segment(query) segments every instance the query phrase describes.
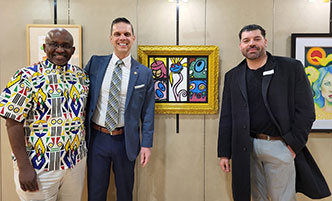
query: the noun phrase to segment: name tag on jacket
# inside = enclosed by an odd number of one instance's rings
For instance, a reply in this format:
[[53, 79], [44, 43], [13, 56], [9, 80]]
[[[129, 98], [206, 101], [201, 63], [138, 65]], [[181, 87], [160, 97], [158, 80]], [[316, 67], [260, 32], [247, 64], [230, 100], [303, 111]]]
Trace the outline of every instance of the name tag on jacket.
[[263, 72], [263, 76], [270, 75], [274, 74], [274, 69], [270, 69], [272, 70], [265, 71]]
[[143, 88], [145, 85], [143, 84], [139, 85], [134, 86], [135, 89]]

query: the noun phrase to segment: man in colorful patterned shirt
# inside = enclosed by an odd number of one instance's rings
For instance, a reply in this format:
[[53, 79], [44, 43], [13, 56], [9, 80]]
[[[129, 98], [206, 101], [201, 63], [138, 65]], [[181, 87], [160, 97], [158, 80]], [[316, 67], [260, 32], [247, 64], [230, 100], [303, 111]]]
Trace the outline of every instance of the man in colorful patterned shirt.
[[21, 200], [45, 200], [50, 201], [61, 200], [80, 201], [84, 182], [87, 149], [85, 141], [84, 116], [89, 84], [89, 80], [83, 69], [68, 63], [75, 50], [73, 46], [73, 37], [66, 29], [58, 28], [48, 32], [43, 47], [48, 58], [39, 64], [23, 68], [17, 71], [1, 94], [0, 99], [0, 115], [6, 119], [6, 125], [10, 143], [12, 148], [14, 161], [14, 178], [18, 195]]

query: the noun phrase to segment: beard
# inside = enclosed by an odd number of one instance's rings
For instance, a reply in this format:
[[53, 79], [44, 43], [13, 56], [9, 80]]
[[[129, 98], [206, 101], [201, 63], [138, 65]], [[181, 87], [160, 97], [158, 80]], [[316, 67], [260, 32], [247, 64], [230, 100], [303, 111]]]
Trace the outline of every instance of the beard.
[[[265, 51], [265, 49], [264, 48], [260, 48], [255, 46], [253, 47], [251, 47], [242, 51], [243, 56], [248, 59], [250, 60], [254, 60], [257, 59], [266, 54]], [[251, 49], [255, 49], [258, 51], [250, 53], [249, 52], [250, 48]]]

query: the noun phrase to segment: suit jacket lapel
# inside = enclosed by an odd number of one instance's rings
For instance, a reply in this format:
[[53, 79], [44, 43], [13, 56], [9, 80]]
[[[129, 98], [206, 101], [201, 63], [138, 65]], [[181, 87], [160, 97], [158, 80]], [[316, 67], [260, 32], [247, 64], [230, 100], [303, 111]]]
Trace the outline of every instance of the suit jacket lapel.
[[112, 55], [109, 55], [105, 57], [102, 57], [102, 59], [100, 59], [96, 70], [98, 71], [97, 74], [96, 84], [95, 97], [97, 97], [97, 99], [101, 88], [104, 77], [105, 74], [109, 63], [112, 57]]
[[271, 54], [267, 52], [268, 56], [268, 61], [266, 62], [270, 62], [266, 65], [266, 69], [263, 71], [262, 86], [262, 94], [265, 105], [268, 112], [271, 118], [271, 119], [276, 126], [280, 133], [281, 133], [281, 129], [274, 116], [269, 105], [268, 98], [268, 92], [270, 84], [275, 72], [276, 63], [274, 59]]
[[243, 61], [238, 65], [240, 66], [239, 71], [238, 81], [240, 90], [242, 95], [247, 103], [248, 101], [247, 91], [246, 80], [246, 64], [245, 60]]
[[262, 93], [264, 101], [267, 105], [267, 95], [269, 86], [272, 78], [274, 74], [275, 65], [276, 65], [275, 63], [269, 55], [268, 64], [266, 66], [267, 68], [263, 70], [262, 87]]
[[126, 102], [125, 108], [127, 108], [127, 106], [131, 97], [133, 93], [134, 88], [139, 72], [139, 63], [135, 60], [132, 57], [131, 60], [131, 67], [129, 80], [127, 93]]

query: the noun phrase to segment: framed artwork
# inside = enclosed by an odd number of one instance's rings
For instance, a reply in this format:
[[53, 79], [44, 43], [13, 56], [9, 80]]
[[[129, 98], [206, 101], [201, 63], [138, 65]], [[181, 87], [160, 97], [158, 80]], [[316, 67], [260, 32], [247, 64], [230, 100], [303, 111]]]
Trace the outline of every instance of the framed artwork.
[[215, 114], [218, 110], [218, 88], [219, 66], [219, 48], [216, 46], [152, 46], [138, 45], [138, 60], [152, 70], [154, 80], [155, 96], [156, 103], [155, 108], [156, 113], [167, 114]]
[[291, 44], [292, 50], [291, 54], [293, 58], [300, 60], [303, 64], [311, 86], [314, 100], [316, 115], [316, 120], [314, 123], [312, 128], [316, 130], [332, 130], [332, 34], [326, 34], [320, 33], [312, 34], [301, 33], [297, 34], [291, 34]]
[[55, 28], [63, 28], [70, 32], [74, 39], [74, 43], [75, 51], [70, 60], [69, 63], [80, 67], [82, 66], [82, 29], [81, 25], [64, 25], [42, 24], [28, 24], [26, 28], [27, 36], [27, 59], [28, 65], [30, 65], [43, 60], [46, 56], [46, 55], [43, 49], [43, 45], [45, 41], [45, 37], [48, 31]]

